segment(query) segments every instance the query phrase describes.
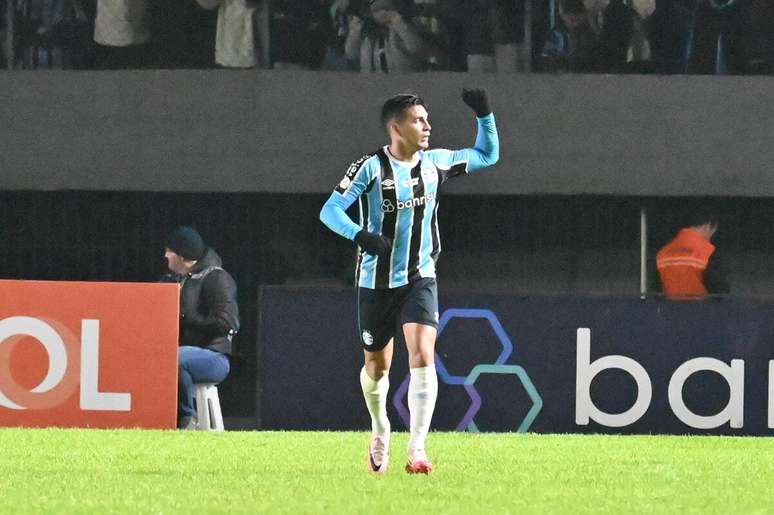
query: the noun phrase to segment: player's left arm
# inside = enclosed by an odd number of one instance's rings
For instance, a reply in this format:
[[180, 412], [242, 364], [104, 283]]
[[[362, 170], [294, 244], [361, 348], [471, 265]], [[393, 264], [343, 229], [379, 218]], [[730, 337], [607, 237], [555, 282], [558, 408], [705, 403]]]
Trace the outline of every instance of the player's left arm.
[[452, 151], [440, 149], [430, 150], [430, 155], [441, 172], [443, 181], [456, 176], [488, 167], [496, 163], [499, 158], [499, 139], [494, 116], [489, 105], [488, 96], [484, 90], [479, 89], [475, 90], [463, 90], [461, 99], [476, 113], [477, 123], [477, 134], [474, 147]]
[[457, 151], [467, 154], [467, 172], [473, 171], [493, 165], [499, 160], [499, 139], [495, 122], [494, 115], [491, 110], [487, 93], [484, 89], [462, 90], [462, 100], [476, 113], [478, 128], [474, 147]]

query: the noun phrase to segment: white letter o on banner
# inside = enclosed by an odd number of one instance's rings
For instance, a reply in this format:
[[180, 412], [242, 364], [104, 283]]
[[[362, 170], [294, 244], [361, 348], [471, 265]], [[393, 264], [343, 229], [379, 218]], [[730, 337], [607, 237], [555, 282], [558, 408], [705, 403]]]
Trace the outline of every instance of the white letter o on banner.
[[[29, 336], [38, 340], [45, 348], [49, 357], [49, 369], [47, 375], [40, 384], [30, 391], [36, 393], [43, 393], [52, 389], [62, 381], [67, 369], [67, 352], [61, 336], [49, 325], [41, 320], [31, 317], [18, 316], [6, 318], [0, 322], [0, 344], [12, 336]], [[0, 405], [12, 409], [26, 409], [11, 401], [0, 391]]]

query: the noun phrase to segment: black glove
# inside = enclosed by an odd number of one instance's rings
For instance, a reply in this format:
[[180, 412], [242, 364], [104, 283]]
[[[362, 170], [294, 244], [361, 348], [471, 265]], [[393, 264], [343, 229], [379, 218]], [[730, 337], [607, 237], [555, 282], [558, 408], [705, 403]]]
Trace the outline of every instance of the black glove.
[[391, 240], [379, 234], [370, 233], [365, 230], [361, 230], [355, 236], [354, 241], [368, 254], [379, 256], [388, 256], [392, 249], [392, 244]]
[[480, 117], [487, 116], [492, 112], [489, 106], [488, 97], [486, 91], [483, 89], [462, 89], [462, 99], [469, 107], [475, 111], [477, 116]]

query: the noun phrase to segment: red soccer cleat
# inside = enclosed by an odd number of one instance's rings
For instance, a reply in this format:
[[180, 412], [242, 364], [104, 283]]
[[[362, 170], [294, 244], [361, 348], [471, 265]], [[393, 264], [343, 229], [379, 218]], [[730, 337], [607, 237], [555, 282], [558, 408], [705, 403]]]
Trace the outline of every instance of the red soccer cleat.
[[430, 474], [433, 470], [433, 466], [429, 459], [423, 450], [414, 450], [409, 453], [406, 466], [405, 467], [406, 472], [410, 474]]

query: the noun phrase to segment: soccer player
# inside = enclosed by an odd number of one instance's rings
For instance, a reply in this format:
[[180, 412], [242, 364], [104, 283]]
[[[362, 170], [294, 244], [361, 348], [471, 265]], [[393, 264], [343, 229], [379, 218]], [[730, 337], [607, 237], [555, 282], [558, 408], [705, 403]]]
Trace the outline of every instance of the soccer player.
[[[436, 401], [438, 386], [434, 362], [434, 350], [438, 321], [438, 306], [435, 264], [441, 249], [437, 219], [439, 186], [448, 179], [492, 165], [499, 158], [499, 144], [495, 121], [484, 89], [462, 90], [462, 100], [476, 112], [478, 128], [474, 147], [454, 151], [442, 149], [428, 150], [431, 129], [425, 102], [414, 94], [400, 94], [388, 99], [382, 107], [381, 120], [389, 135], [389, 144], [355, 161], [322, 208], [320, 216], [325, 225], [340, 235], [357, 243], [360, 249], [357, 266], [359, 332], [366, 363], [360, 372], [360, 382], [372, 423], [367, 464], [375, 474], [385, 474], [389, 461], [390, 424], [386, 408], [395, 331], [399, 323], [407, 344], [410, 372], [408, 403], [410, 414], [410, 435], [406, 471], [410, 473], [431, 473], [433, 466], [425, 451], [425, 443]], [[360, 224], [354, 223], [344, 211], [359, 199]]]

